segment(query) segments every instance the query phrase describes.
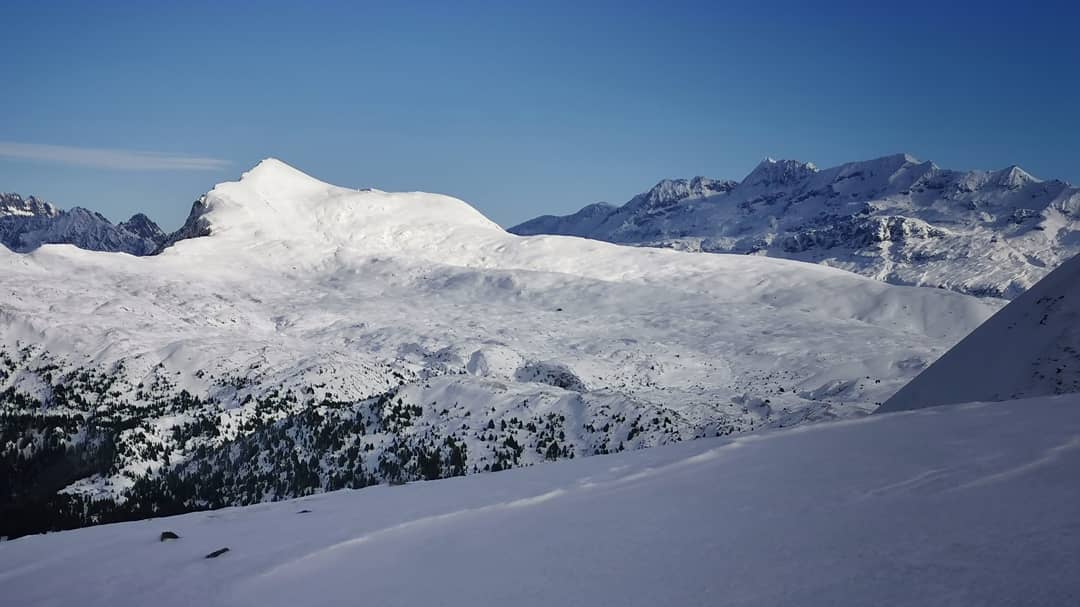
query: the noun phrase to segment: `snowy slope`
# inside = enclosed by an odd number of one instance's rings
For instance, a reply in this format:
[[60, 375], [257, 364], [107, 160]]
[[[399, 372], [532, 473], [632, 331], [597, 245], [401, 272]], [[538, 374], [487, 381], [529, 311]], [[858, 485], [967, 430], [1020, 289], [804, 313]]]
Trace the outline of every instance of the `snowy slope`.
[[975, 401], [996, 401], [1055, 394], [1080, 392], [1080, 257], [1075, 257], [1059, 267], [981, 326], [903, 388], [880, 408], [881, 412], [896, 411], [942, 404]]
[[138, 213], [125, 222], [115, 225], [98, 213], [79, 207], [62, 211], [50, 203], [38, 199], [32, 196], [25, 199], [16, 194], [0, 193], [0, 243], [13, 251], [24, 252], [33, 250], [44, 244], [72, 244], [83, 249], [129, 253], [135, 255], [146, 255], [156, 250], [166, 236], [162, 230], [144, 214]]
[[[456, 479], [339, 492], [285, 502], [27, 537], [0, 545], [0, 581], [11, 605], [160, 605], [520, 605], [1005, 605], [1058, 606], [1075, 604], [1080, 592], [1080, 510], [1073, 507], [1080, 499], [1080, 401], [1070, 396], [1018, 402], [953, 406], [721, 439], [704, 439], [672, 446]], [[174, 531], [180, 539], [159, 542], [162, 531]], [[212, 560], [203, 557], [223, 547], [230, 550]]]
[[[66, 525], [274, 499], [389, 480], [441, 477], [629, 449], [868, 412], [996, 310], [1000, 303], [938, 290], [896, 287], [823, 266], [760, 257], [700, 255], [556, 236], [520, 237], [507, 233], [461, 200], [433, 194], [353, 190], [322, 183], [276, 160], [266, 160], [238, 181], [219, 185], [197, 203], [188, 227], [191, 235], [152, 257], [135, 257], [47, 245], [25, 255], [0, 250], [0, 456], [16, 473], [0, 481], [0, 495], [16, 505], [0, 521], [21, 528]], [[56, 519], [37, 520], [40, 512], [56, 512]]]
[[711, 252], [766, 255], [836, 266], [894, 284], [934, 286], [982, 296], [1014, 298], [1067, 258], [1080, 251], [1080, 189], [1060, 181], [1041, 181], [1015, 166], [995, 171], [953, 171], [901, 154], [820, 170], [811, 163], [766, 159], [739, 183], [701, 178], [664, 181], [620, 207], [603, 204], [591, 205], [568, 217], [543, 216], [509, 229], [516, 234], [566, 234], [614, 242]]

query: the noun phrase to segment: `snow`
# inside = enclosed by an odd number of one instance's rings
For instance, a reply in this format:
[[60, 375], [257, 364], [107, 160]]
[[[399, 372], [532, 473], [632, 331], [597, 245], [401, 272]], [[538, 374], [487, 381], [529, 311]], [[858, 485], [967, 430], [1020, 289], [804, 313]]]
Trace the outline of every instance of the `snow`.
[[1052, 272], [978, 328], [887, 401], [881, 408], [883, 412], [978, 400], [995, 401], [1054, 394], [1080, 392], [1080, 257], [1074, 257]]
[[1015, 166], [996, 171], [950, 171], [903, 153], [819, 170], [811, 163], [767, 158], [739, 183], [704, 178], [665, 180], [620, 207], [591, 205], [570, 216], [541, 216], [509, 229], [521, 235], [560, 234], [581, 236], [612, 242], [706, 252], [751, 254], [800, 260], [842, 268], [894, 284], [940, 287], [981, 296], [1014, 298], [1063, 261], [1080, 251], [1080, 189], [1060, 181], [1041, 181]]
[[[1080, 501], [1080, 397], [1073, 395], [1003, 403], [945, 406], [722, 439], [705, 439], [664, 447], [446, 480], [336, 492], [296, 500], [26, 537], [0, 544], [0, 579], [7, 605], [314, 605], [825, 605], [1070, 605], [1080, 596], [1080, 510], [1070, 506]], [[181, 538], [159, 543], [160, 532], [175, 531]], [[212, 560], [203, 556], [226, 546], [230, 551]]]
[[[122, 376], [111, 388], [118, 397], [85, 396], [127, 411], [152, 410], [156, 397], [141, 396], [143, 386], [165, 385], [220, 404], [222, 427], [254, 414], [245, 399], [279, 389], [312, 396], [296, 406], [309, 408], [324, 398], [348, 403], [377, 396], [402, 383], [438, 441], [465, 420], [438, 418], [444, 408], [470, 418], [469, 427], [554, 411], [568, 419], [567, 441], [579, 456], [595, 449], [582, 427], [596, 420], [612, 449], [625, 440], [627, 448], [691, 438], [723, 428], [755, 428], [866, 414], [994, 312], [1002, 303], [939, 290], [893, 286], [825, 266], [764, 257], [703, 255], [557, 236], [522, 237], [507, 233], [463, 201], [444, 195], [357, 190], [329, 185], [270, 158], [236, 181], [218, 185], [196, 205], [211, 235], [182, 240], [153, 257], [133, 257], [48, 244], [26, 255], [0, 250], [0, 345], [14, 352], [31, 343], [64, 371], [86, 366]], [[623, 421], [658, 413], [675, 425], [630, 443]], [[129, 484], [117, 473], [107, 482], [91, 477], [75, 486], [94, 493]], [[147, 417], [137, 431], [166, 440], [171, 421]], [[492, 447], [471, 434], [459, 437], [478, 458]], [[155, 468], [133, 455], [115, 469], [135, 473]], [[1, 390], [26, 376], [20, 372], [0, 381]], [[525, 464], [544, 460], [534, 451], [527, 451]], [[174, 445], [174, 458], [187, 457], [182, 445]]]

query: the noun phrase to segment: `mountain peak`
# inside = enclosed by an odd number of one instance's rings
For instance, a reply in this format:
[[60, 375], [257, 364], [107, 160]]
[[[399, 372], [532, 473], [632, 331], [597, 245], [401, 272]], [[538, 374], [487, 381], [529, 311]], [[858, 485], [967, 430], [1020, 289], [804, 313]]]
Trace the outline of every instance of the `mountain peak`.
[[250, 170], [242, 174], [239, 182], [247, 184], [257, 188], [264, 188], [267, 193], [272, 193], [277, 197], [301, 195], [318, 191], [323, 191], [334, 186], [319, 180], [280, 160], [272, 157], [268, 157], [260, 161]]
[[697, 198], [702, 198], [729, 191], [736, 186], [735, 182], [713, 179], [701, 176], [690, 179], [663, 179], [644, 194], [639, 196], [639, 204], [651, 208], [669, 206], [686, 199]]
[[273, 157], [268, 157], [261, 160], [253, 166], [250, 170], [245, 172], [243, 178], [249, 175], [253, 177], [269, 175], [291, 175], [294, 177], [304, 178], [314, 180], [314, 178], [307, 174], [281, 160]]
[[997, 171], [993, 174], [992, 181], [996, 184], [1011, 189], [1018, 189], [1029, 183], [1039, 182], [1040, 180], [1036, 178], [1017, 165], [1014, 164], [1004, 169]]
[[55, 217], [61, 212], [57, 207], [50, 203], [31, 196], [24, 199], [17, 193], [0, 193], [0, 217], [7, 216], [29, 216]]
[[287, 243], [291, 255], [302, 255], [302, 249], [319, 258], [328, 250], [345, 248], [363, 252], [393, 253], [430, 252], [435, 242], [454, 239], [459, 231], [478, 229], [502, 233], [502, 229], [464, 202], [448, 196], [419, 192], [390, 193], [372, 189], [360, 190], [336, 186], [319, 180], [277, 159], [267, 158], [245, 173], [236, 181], [219, 184], [193, 205], [192, 212], [179, 234], [169, 237], [165, 246], [196, 236], [211, 236], [214, 244], [226, 240], [240, 244], [242, 249], [270, 243]]
[[153, 241], [159, 244], [165, 239], [166, 235], [156, 223], [143, 213], [136, 213], [131, 218], [124, 222], [118, 224], [119, 228], [124, 229], [136, 235]]
[[778, 160], [771, 157], [765, 157], [743, 181], [742, 184], [751, 185], [786, 185], [798, 182], [816, 173], [818, 169], [813, 163], [787, 159]]

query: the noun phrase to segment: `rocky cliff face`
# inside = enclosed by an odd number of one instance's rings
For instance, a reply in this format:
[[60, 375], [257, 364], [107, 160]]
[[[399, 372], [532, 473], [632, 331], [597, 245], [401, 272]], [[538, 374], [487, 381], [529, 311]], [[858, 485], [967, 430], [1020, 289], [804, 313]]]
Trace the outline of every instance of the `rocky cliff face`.
[[100, 214], [80, 207], [62, 210], [52, 204], [31, 196], [24, 199], [17, 193], [0, 194], [0, 243], [17, 252], [27, 252], [46, 244], [69, 244], [88, 250], [123, 252], [135, 255], [147, 255], [157, 249], [167, 236], [157, 225], [144, 214], [137, 214], [127, 221], [116, 225]]
[[195, 200], [184, 224], [176, 231], [163, 237], [152, 254], [156, 254], [181, 240], [206, 236], [210, 234], [209, 224], [204, 217], [208, 209], [205, 195]]

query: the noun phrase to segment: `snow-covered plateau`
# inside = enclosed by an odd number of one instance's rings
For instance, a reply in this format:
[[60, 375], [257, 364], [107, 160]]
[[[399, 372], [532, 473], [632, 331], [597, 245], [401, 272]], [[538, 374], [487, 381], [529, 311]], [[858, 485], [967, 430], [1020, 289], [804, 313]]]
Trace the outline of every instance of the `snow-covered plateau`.
[[999, 403], [944, 406], [726, 438], [709, 438], [669, 446], [453, 479], [341, 491], [287, 501], [26, 537], [0, 544], [0, 579], [5, 605], [159, 606], [432, 605], [460, 606], [711, 605], [754, 606], [916, 605], [921, 606], [1015, 605], [1061, 607], [1080, 600], [1080, 516], [1080, 398], [1072, 395]]
[[619, 207], [599, 202], [568, 216], [541, 216], [509, 229], [513, 233], [574, 235], [618, 243], [664, 247], [703, 252], [753, 254], [813, 262], [838, 267], [890, 283], [938, 287], [976, 295], [1013, 299], [1066, 259], [1080, 252], [1080, 189], [1060, 180], [1042, 181], [1016, 166], [994, 171], [958, 171], [945, 169], [903, 153], [819, 170], [811, 162], [765, 159], [740, 182], [705, 178], [665, 180]]
[[872, 410], [1000, 307], [1002, 300], [967, 296], [946, 290], [894, 286], [834, 268], [761, 256], [707, 255], [558, 236], [521, 237], [506, 232], [462, 201], [441, 195], [332, 187], [275, 160], [265, 160], [237, 181], [220, 184], [196, 203], [188, 222], [159, 255], [141, 257], [48, 244], [23, 255], [0, 248], [0, 461], [12, 473], [0, 478], [0, 536], [257, 502], [378, 483], [447, 477], [826, 419], [856, 417]]

